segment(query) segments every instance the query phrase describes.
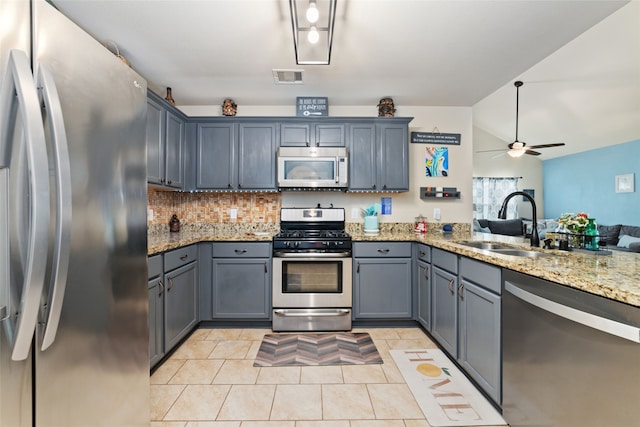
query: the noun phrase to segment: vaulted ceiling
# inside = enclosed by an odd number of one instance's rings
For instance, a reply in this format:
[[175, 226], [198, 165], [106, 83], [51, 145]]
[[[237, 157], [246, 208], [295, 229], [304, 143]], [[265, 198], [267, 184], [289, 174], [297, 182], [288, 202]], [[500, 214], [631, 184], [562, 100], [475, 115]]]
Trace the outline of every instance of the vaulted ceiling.
[[[294, 105], [296, 96], [328, 96], [330, 105], [376, 105], [381, 97], [391, 96], [397, 106], [474, 106], [474, 124], [508, 142], [513, 140], [515, 121], [515, 79], [526, 81], [521, 91], [521, 139], [532, 145], [560, 141], [575, 145], [589, 135], [640, 138], [639, 119], [634, 129], [610, 132], [609, 127], [628, 120], [624, 115], [640, 117], [640, 9], [637, 1], [595, 0], [518, 1], [372, 0], [338, 0], [331, 65], [297, 66], [295, 60], [288, 0], [53, 0], [57, 7], [100, 41], [113, 40], [131, 63], [160, 94], [169, 85], [178, 105], [220, 105], [225, 97], [231, 97], [240, 105]], [[563, 49], [622, 12], [624, 26], [608, 25], [603, 36], [593, 37], [591, 46], [581, 47], [579, 56], [550, 61]], [[303, 85], [277, 85], [273, 80], [272, 69], [303, 69]], [[601, 103], [606, 103], [607, 114], [603, 115]], [[548, 135], [540, 131], [544, 128], [555, 131]]]

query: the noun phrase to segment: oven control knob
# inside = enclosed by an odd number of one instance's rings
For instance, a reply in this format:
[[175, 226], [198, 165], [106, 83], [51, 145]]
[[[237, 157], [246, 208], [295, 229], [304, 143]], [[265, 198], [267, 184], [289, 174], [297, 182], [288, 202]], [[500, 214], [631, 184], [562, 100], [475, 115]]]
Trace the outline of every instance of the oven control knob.
[[297, 248], [298, 247], [300, 242], [299, 241], [296, 241], [296, 243], [295, 241], [293, 245], [295, 245], [293, 246]]
[[326, 241], [323, 241], [322, 244], [324, 246], [330, 246], [330, 242]]

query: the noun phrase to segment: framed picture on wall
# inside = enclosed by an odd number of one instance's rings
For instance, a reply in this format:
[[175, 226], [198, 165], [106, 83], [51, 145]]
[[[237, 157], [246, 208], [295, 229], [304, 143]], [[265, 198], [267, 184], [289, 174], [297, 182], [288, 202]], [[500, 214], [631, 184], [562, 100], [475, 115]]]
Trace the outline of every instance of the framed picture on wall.
[[617, 175], [615, 178], [615, 189], [616, 193], [634, 192], [634, 173], [629, 173], [631, 174]]

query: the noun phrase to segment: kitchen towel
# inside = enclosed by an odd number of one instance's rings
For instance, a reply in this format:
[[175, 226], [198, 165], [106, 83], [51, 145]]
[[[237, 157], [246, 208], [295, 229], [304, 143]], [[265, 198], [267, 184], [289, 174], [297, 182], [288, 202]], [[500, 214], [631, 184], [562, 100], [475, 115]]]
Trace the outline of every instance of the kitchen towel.
[[417, 350], [390, 350], [391, 355], [431, 427], [485, 426], [498, 426], [507, 425], [499, 413], [456, 367], [440, 349], [421, 349]]
[[358, 365], [365, 364], [379, 364], [384, 362], [368, 333], [342, 333], [296, 333], [268, 334], [264, 337], [253, 365], [262, 367], [275, 366], [309, 366], [354, 364]]

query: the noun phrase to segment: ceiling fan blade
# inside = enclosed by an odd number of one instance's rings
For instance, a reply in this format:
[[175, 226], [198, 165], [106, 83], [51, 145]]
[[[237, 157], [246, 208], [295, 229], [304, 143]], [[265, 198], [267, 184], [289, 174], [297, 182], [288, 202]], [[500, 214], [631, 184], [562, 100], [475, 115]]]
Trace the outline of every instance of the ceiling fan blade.
[[525, 151], [525, 154], [533, 155], [537, 156], [542, 154], [541, 153], [533, 150], [531, 150], [530, 149]]
[[554, 143], [552, 144], [546, 144], [540, 145], [530, 146], [527, 148], [534, 149], [546, 148], [563, 146], [566, 144], [564, 143]]

